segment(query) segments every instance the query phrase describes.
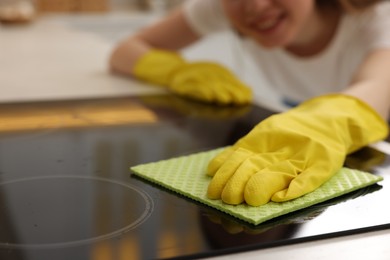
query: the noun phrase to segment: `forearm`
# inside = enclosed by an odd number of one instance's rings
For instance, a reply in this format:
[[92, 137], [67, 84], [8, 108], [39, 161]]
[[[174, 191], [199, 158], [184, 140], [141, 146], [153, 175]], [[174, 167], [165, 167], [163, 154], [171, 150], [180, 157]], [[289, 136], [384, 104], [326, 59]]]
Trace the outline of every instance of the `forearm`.
[[342, 93], [356, 97], [369, 105], [386, 120], [388, 120], [390, 116], [390, 74], [388, 70], [390, 66], [390, 50], [378, 50], [371, 53], [359, 69], [349, 87]]
[[390, 109], [390, 95], [389, 91], [390, 89], [390, 85], [381, 85], [380, 83], [372, 82], [360, 82], [353, 85], [342, 93], [353, 96], [363, 101], [372, 107], [384, 120], [388, 120], [390, 115], [389, 111]]
[[130, 37], [118, 44], [112, 52], [109, 63], [110, 69], [115, 72], [123, 73], [129, 75], [133, 75], [133, 68], [138, 59], [152, 48], [156, 48], [174, 51], [180, 50], [198, 40], [200, 37], [190, 26], [187, 21], [183, 11], [179, 8], [160, 21], [139, 31], [136, 35]]
[[141, 40], [136, 37], [131, 37], [118, 44], [111, 54], [109, 62], [109, 67], [112, 72], [124, 74], [129, 75], [133, 75], [133, 69], [135, 64], [138, 59], [152, 48], [147, 42]]

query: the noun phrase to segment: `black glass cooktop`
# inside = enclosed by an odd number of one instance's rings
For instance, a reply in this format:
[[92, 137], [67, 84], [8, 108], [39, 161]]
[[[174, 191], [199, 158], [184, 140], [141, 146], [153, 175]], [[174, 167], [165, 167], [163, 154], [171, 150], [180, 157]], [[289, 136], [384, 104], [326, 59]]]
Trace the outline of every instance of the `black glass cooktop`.
[[[69, 110], [42, 116], [38, 113], [23, 114], [20, 108], [33, 107], [40, 111], [55, 111], [59, 105], [53, 102], [25, 104], [0, 105], [3, 121], [0, 126], [0, 259], [18, 260], [65, 259], [137, 259], [194, 258], [276, 246], [381, 229], [390, 228], [390, 208], [386, 206], [390, 197], [389, 156], [367, 147], [347, 158], [347, 166], [366, 170], [384, 177], [383, 182], [330, 201], [254, 226], [237, 220], [216, 210], [189, 200], [131, 175], [129, 167], [140, 164], [211, 149], [231, 144], [272, 112], [256, 106], [237, 108], [220, 108], [197, 103], [170, 96], [145, 96], [107, 100], [61, 101], [62, 105]], [[98, 107], [103, 109], [96, 109], [91, 113], [83, 114], [75, 108], [80, 105], [85, 108]], [[14, 118], [7, 119], [7, 110]], [[146, 113], [150, 118], [144, 121]], [[119, 120], [115, 115], [123, 115]], [[134, 104], [129, 106], [116, 104]]]

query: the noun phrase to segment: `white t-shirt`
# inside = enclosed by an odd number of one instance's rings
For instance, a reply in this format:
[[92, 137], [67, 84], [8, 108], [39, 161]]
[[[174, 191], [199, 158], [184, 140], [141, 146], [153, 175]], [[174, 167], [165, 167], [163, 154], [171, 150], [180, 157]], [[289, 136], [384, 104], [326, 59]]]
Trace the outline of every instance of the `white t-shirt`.
[[[326, 49], [315, 56], [302, 58], [293, 55], [282, 49], [266, 49], [249, 38], [240, 39], [244, 49], [249, 53], [248, 57], [253, 58], [253, 63], [258, 69], [262, 76], [261, 84], [265, 84], [277, 92], [281, 98], [296, 103], [315, 96], [342, 90], [347, 87], [356, 69], [370, 50], [380, 48], [390, 48], [390, 2], [383, 2], [359, 15], [344, 15], [333, 39]], [[220, 0], [187, 0], [184, 5], [185, 13], [189, 23], [197, 33], [203, 36], [213, 33], [232, 29], [224, 13]]]

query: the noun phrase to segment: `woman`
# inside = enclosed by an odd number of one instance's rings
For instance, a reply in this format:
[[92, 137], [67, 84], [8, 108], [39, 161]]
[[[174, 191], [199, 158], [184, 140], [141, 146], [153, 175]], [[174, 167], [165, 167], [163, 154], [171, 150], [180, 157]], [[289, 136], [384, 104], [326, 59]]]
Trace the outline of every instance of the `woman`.
[[154, 25], [144, 29], [119, 44], [113, 52], [110, 62], [112, 70], [131, 75], [139, 79], [166, 86], [175, 93], [200, 100], [222, 104], [242, 104], [252, 101], [251, 90], [220, 65], [207, 62], [189, 62], [184, 60], [177, 51], [212, 33], [222, 30], [233, 30], [240, 38], [245, 48], [256, 61], [257, 66], [264, 76], [264, 81], [278, 91], [286, 102], [300, 104], [289, 111], [271, 117], [261, 122], [249, 133], [232, 146], [227, 148], [210, 162], [207, 173], [212, 177], [207, 193], [210, 199], [220, 199], [229, 204], [245, 203], [255, 206], [261, 205], [271, 200], [278, 202], [294, 199], [312, 191], [332, 177], [342, 166], [346, 155], [372, 142], [386, 138], [388, 131], [385, 119], [389, 117], [390, 99], [390, 15], [390, 3], [385, 1], [354, 0], [324, 1], [316, 0], [189, 0], [185, 4]]

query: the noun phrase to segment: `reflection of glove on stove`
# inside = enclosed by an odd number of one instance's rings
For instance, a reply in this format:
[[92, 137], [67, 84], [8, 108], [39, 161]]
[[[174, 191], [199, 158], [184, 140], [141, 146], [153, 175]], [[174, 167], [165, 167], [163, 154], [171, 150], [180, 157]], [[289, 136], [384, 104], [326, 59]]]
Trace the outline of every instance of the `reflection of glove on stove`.
[[147, 53], [138, 60], [133, 71], [135, 77], [154, 84], [165, 86], [172, 92], [182, 96], [201, 101], [211, 103], [216, 103], [222, 105], [243, 105], [251, 102], [252, 98], [252, 93], [249, 87], [241, 82], [228, 70], [222, 66], [215, 63], [205, 62], [199, 62], [187, 63], [181, 56], [174, 52], [158, 50], [152, 50]]
[[218, 120], [220, 119], [225, 120], [225, 119], [230, 120], [237, 118], [243, 117], [251, 111], [251, 105], [243, 106], [217, 106], [210, 104], [198, 102], [192, 100], [186, 99], [176, 95], [154, 96], [146, 96], [141, 97], [142, 102], [146, 104], [149, 107], [161, 109], [161, 108], [175, 111], [187, 117], [205, 118], [209, 119]]
[[333, 176], [343, 165], [346, 155], [372, 142], [385, 138], [388, 133], [388, 126], [379, 115], [364, 103], [352, 97], [341, 95], [328, 95], [312, 99], [289, 111], [269, 117], [260, 123], [232, 146], [225, 149], [211, 161], [208, 167], [208, 175], [213, 176], [208, 188], [208, 197], [212, 199], [222, 199], [225, 203], [234, 204], [246, 203], [253, 206], [265, 204], [271, 200], [277, 202], [287, 201], [299, 197], [316, 189]]

